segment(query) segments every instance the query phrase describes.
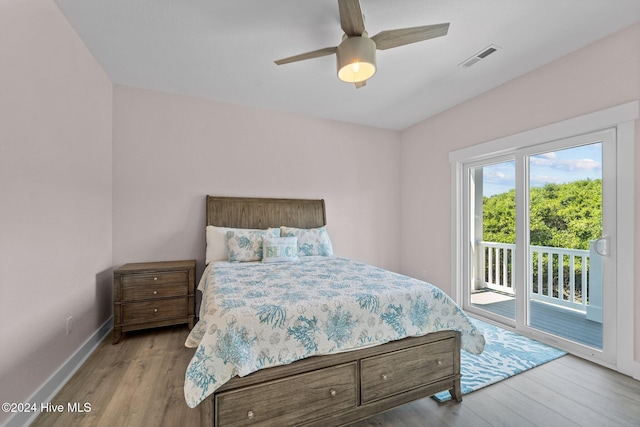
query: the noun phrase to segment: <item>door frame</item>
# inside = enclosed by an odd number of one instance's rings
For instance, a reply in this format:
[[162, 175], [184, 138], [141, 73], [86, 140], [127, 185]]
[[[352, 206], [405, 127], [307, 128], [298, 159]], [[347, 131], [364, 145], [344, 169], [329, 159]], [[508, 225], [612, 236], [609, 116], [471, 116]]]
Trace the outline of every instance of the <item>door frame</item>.
[[640, 364], [634, 361], [635, 333], [633, 325], [634, 319], [634, 299], [633, 295], [634, 281], [633, 271], [634, 255], [634, 181], [635, 177], [634, 164], [635, 122], [640, 116], [640, 101], [634, 101], [625, 104], [491, 141], [463, 149], [450, 152], [452, 193], [451, 202], [451, 297], [460, 304], [464, 298], [463, 283], [465, 265], [464, 261], [463, 232], [465, 221], [463, 212], [465, 201], [463, 197], [464, 167], [467, 162], [479, 161], [505, 154], [534, 145], [575, 136], [609, 128], [614, 128], [616, 132], [617, 151], [616, 156], [616, 215], [617, 228], [624, 231], [617, 234], [615, 251], [618, 255], [616, 266], [617, 288], [617, 297], [615, 306], [616, 318], [616, 357], [614, 362], [608, 363], [591, 357], [587, 354], [578, 354], [582, 357], [640, 379]]

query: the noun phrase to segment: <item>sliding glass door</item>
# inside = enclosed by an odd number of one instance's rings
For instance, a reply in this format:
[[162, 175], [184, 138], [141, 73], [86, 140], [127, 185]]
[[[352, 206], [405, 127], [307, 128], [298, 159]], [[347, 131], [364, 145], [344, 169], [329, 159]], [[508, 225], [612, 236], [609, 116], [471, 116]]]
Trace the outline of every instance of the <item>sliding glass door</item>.
[[463, 307], [469, 311], [544, 340], [607, 361], [615, 359], [615, 305], [616, 291], [614, 239], [616, 235], [615, 212], [615, 131], [607, 130], [519, 149], [508, 154], [465, 165], [464, 198], [466, 202], [464, 215], [465, 267]]

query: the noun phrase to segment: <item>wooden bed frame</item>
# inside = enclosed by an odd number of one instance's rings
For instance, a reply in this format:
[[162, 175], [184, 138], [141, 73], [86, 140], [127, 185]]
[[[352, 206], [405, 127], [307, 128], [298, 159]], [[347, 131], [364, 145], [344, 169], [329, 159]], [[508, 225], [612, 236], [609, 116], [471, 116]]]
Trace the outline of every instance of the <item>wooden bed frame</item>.
[[[260, 426], [311, 425], [334, 426], [348, 424], [382, 412], [404, 403], [429, 396], [448, 389], [456, 401], [461, 402], [460, 375], [460, 332], [442, 331], [420, 337], [412, 337], [368, 348], [324, 356], [315, 356], [286, 365], [265, 369], [243, 377], [235, 377], [218, 389], [211, 397], [214, 404], [214, 426]], [[240, 228], [263, 228], [285, 226], [303, 228], [312, 228], [326, 225], [325, 200], [245, 198], [207, 196], [207, 225]]]

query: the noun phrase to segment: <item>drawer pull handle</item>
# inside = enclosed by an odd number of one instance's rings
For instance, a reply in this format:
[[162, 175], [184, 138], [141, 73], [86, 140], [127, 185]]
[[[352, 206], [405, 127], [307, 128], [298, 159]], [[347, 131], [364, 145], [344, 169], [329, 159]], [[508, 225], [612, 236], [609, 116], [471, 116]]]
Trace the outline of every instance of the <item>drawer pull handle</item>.
[[255, 415], [254, 412], [250, 410], [249, 412], [248, 410], [247, 416], [249, 419], [253, 419]]
[[333, 397], [335, 397], [337, 394], [336, 390], [332, 389], [330, 391], [330, 395]]
[[154, 276], [153, 280], [156, 281], [157, 281], [158, 278]]
[[154, 295], [157, 295], [157, 291], [155, 289], [153, 292]]
[[384, 374], [381, 375], [381, 379], [384, 381], [386, 381], [388, 378], [387, 374], [382, 373]]
[[441, 361], [443, 360], [438, 359], [436, 362], [437, 365], [440, 366], [441, 366], [443, 362]]
[[157, 314], [158, 310], [157, 307], [156, 309], [155, 307], [154, 312], [156, 312]]

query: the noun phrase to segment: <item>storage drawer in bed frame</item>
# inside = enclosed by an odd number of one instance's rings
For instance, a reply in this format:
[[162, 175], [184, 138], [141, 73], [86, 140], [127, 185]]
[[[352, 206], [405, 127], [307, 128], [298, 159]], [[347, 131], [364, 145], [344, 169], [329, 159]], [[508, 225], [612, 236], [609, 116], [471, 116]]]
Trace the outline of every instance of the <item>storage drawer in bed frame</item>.
[[242, 378], [236, 377], [224, 385], [214, 393], [214, 426], [220, 427], [235, 426], [320, 426], [336, 426], [356, 421], [413, 400], [429, 396], [444, 390], [450, 390], [455, 400], [461, 401], [460, 378], [460, 333], [452, 331], [441, 331], [421, 337], [408, 338], [374, 347], [339, 354], [312, 357], [288, 365], [265, 369]]

